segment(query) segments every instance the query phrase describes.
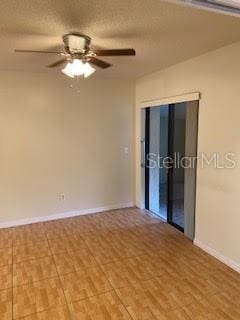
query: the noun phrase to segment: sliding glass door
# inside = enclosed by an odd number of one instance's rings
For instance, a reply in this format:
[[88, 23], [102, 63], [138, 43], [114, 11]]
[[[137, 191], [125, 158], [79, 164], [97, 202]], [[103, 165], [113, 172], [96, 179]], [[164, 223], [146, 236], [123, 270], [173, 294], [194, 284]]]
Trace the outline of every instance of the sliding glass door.
[[181, 104], [167, 105], [156, 107], [147, 108], [146, 113], [146, 146], [145, 153], [146, 158], [145, 179], [145, 189], [146, 195], [145, 199], [146, 209], [152, 212], [184, 232], [184, 170], [181, 159], [185, 156], [186, 120], [186, 102]]

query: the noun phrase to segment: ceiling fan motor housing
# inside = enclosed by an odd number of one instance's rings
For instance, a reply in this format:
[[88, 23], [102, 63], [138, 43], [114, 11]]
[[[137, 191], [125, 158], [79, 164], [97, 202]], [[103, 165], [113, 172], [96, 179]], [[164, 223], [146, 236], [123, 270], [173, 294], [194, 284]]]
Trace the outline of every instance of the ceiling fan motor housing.
[[66, 51], [71, 54], [80, 53], [84, 53], [88, 51], [91, 40], [91, 38], [85, 35], [78, 33], [71, 33], [63, 36], [63, 43], [64, 41]]

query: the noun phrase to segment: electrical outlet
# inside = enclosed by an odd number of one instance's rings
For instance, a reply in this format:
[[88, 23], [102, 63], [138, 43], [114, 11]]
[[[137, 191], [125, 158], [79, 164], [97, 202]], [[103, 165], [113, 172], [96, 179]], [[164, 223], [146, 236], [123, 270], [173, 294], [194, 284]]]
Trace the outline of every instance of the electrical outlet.
[[127, 154], [129, 153], [129, 148], [128, 147], [124, 147], [124, 153]]
[[59, 197], [59, 201], [65, 201], [66, 200], [65, 195], [66, 194], [60, 194]]

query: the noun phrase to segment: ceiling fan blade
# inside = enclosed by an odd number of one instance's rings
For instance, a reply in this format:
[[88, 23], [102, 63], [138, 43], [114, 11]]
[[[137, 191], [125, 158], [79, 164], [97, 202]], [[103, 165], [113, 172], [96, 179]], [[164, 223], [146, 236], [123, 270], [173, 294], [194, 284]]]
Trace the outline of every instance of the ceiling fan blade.
[[90, 57], [89, 59], [90, 63], [91, 63], [96, 66], [104, 69], [113, 66], [107, 62], [104, 61], [94, 57]]
[[129, 49], [108, 49], [98, 50], [94, 50], [94, 54], [95, 52], [97, 56], [135, 56], [136, 54], [135, 50], [131, 48], [127, 48]]
[[65, 53], [62, 52], [48, 51], [30, 50], [16, 49], [15, 48], [15, 52], [20, 53], [42, 53], [53, 54], [57, 54], [61, 55]]
[[68, 59], [64, 59], [66, 58], [59, 60], [49, 65], [46, 66], [49, 68], [53, 68], [61, 65], [68, 61]]

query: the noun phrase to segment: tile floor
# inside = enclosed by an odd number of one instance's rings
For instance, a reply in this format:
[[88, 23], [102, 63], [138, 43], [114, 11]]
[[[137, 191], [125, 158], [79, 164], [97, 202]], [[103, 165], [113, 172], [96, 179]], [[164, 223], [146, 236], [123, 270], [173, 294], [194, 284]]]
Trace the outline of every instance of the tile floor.
[[240, 320], [240, 275], [225, 266], [196, 247], [178, 231], [145, 212], [134, 208], [129, 209], [110, 211], [102, 213], [7, 229], [0, 229], [0, 320], [20, 319], [25, 320], [100, 320], [105, 319], [134, 320], [195, 320], [220, 319]]

